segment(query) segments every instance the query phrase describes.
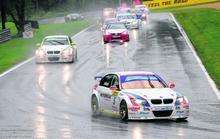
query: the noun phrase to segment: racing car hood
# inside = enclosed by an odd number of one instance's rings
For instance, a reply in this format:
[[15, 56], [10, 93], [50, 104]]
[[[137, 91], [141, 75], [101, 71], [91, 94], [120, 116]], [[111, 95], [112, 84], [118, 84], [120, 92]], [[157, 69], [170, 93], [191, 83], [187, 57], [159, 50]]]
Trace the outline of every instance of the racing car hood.
[[121, 33], [128, 30], [124, 29], [112, 29], [114, 30], [110, 29], [108, 30], [107, 31], [107, 32], [112, 33]]
[[44, 45], [40, 48], [43, 49], [45, 51], [62, 51], [70, 47], [70, 45]]
[[127, 94], [131, 95], [135, 97], [136, 96], [142, 97], [146, 99], [154, 99], [169, 98], [173, 98], [173, 99], [177, 97], [177, 93], [171, 89], [169, 88], [160, 88], [156, 89], [127, 89], [122, 91], [126, 94]]

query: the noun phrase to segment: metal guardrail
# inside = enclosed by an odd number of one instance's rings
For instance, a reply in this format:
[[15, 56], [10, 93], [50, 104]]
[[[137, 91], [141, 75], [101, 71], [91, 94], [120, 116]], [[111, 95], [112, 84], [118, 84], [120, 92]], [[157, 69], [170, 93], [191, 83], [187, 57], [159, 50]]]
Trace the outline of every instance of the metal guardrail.
[[3, 29], [1, 33], [0, 31], [0, 43], [5, 42], [11, 39], [12, 36], [11, 35], [10, 29], [4, 29], [4, 31]]

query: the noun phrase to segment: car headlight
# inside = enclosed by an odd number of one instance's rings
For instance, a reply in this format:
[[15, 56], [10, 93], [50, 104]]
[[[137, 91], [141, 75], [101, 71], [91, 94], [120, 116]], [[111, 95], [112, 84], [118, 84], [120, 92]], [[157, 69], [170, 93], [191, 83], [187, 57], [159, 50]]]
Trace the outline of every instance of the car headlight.
[[42, 58], [46, 55], [45, 54], [44, 50], [40, 49], [36, 50], [36, 56]]
[[188, 110], [189, 106], [189, 102], [188, 99], [184, 96], [178, 96], [176, 99], [175, 106], [182, 106], [183, 108], [187, 108]]
[[62, 55], [66, 57], [70, 55], [72, 55], [73, 51], [72, 48], [68, 48], [62, 51]]

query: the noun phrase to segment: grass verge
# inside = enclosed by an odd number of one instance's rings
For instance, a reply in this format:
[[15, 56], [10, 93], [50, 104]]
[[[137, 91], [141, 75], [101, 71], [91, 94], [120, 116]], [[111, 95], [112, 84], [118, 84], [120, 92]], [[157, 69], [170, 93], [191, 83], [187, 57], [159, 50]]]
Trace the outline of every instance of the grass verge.
[[83, 29], [87, 27], [88, 27], [89, 23], [88, 21], [76, 21], [76, 22], [57, 24], [50, 24], [40, 25], [40, 29], [35, 30], [34, 34], [34, 38], [30, 39], [16, 38], [4, 43], [0, 44], [0, 73], [1, 73], [9, 68], [14, 65], [26, 59], [31, 56], [36, 48], [36, 44], [41, 42], [44, 37], [48, 35], [63, 35], [63, 34], [67, 35], [72, 36]]
[[220, 33], [220, 12], [219, 10], [203, 8], [189, 8], [185, 9], [181, 9], [175, 10], [171, 9], [177, 19], [181, 24], [185, 30], [187, 34], [194, 46], [204, 65], [214, 81], [215, 81], [219, 89], [220, 87], [220, 47], [219, 43]]

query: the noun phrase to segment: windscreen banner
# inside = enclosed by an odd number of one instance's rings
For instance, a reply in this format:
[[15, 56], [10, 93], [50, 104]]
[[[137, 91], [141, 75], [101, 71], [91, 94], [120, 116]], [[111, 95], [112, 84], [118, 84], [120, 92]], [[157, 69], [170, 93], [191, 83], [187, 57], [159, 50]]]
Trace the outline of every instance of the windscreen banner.
[[204, 3], [217, 1], [215, 0], [143, 0], [143, 4], [145, 4], [148, 8], [152, 9], [163, 8], [171, 7], [186, 6], [194, 5]]

